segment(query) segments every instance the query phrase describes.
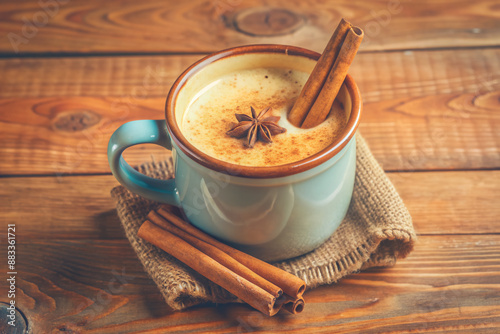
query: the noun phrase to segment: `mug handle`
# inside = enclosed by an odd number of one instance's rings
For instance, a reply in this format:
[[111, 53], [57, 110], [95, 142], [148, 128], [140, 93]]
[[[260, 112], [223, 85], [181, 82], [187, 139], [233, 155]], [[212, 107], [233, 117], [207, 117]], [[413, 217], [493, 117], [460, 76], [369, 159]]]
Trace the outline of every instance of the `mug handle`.
[[174, 205], [180, 206], [179, 196], [174, 179], [166, 180], [155, 179], [144, 175], [135, 170], [126, 162], [122, 156], [123, 151], [127, 148], [135, 145], [149, 143], [158, 145], [170, 150], [172, 149], [171, 140], [166, 128], [165, 120], [139, 120], [126, 123], [120, 126], [113, 134], [110, 139], [108, 146], [108, 160], [112, 173], [119, 182], [132, 192], [152, 200]]

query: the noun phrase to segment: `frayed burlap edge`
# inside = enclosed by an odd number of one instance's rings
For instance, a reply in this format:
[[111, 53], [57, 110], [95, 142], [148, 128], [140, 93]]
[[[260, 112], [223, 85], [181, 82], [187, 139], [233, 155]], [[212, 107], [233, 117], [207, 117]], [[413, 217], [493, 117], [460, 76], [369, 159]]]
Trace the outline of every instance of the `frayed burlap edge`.
[[[303, 279], [307, 284], [309, 289], [320, 285], [333, 283], [345, 276], [375, 266], [390, 266], [395, 264], [397, 259], [406, 257], [413, 248], [416, 238], [410, 215], [394, 187], [372, 155], [363, 138], [357, 134], [357, 165], [353, 196], [346, 218], [334, 234], [322, 245], [317, 249], [300, 257], [275, 263], [274, 265]], [[156, 208], [159, 204], [131, 193], [121, 186], [112, 189], [112, 195], [117, 201], [117, 212], [127, 236], [145, 269], [158, 286], [168, 305], [175, 310], [181, 310], [194, 305], [206, 302], [223, 303], [237, 301], [236, 297], [198, 274], [169, 255], [137, 237], [137, 231], [148, 212]], [[171, 160], [144, 164], [139, 167], [139, 171], [152, 177], [167, 179], [173, 177], [173, 168]]]

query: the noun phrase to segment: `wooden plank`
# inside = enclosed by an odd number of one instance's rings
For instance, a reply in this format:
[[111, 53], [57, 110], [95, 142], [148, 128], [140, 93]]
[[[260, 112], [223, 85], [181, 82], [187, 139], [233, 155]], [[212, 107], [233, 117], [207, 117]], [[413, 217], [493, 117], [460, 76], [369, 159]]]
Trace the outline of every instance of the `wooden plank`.
[[[464, 236], [421, 236], [414, 252], [407, 259], [399, 261], [394, 267], [374, 269], [347, 277], [335, 285], [321, 287], [305, 293], [306, 307], [302, 314], [295, 316], [281, 313], [271, 318], [263, 316], [246, 305], [199, 306], [184, 312], [173, 313], [166, 306], [151, 280], [147, 278], [127, 241], [52, 240], [18, 243], [18, 273], [16, 277], [16, 304], [25, 315], [34, 332], [46, 333], [54, 330], [96, 333], [129, 333], [139, 331], [148, 333], [157, 330], [172, 332], [208, 331], [218, 333], [254, 331], [259, 332], [271, 332], [285, 329], [289, 332], [322, 332], [391, 333], [436, 331], [468, 331], [492, 332], [500, 330], [500, 235], [481, 236], [468, 235]], [[0, 285], [6, 289], [7, 282], [2, 279]], [[1, 270], [5, 272], [6, 263], [0, 263]], [[7, 301], [4, 294], [0, 300]]]
[[[500, 90], [485, 93], [443, 94], [415, 98], [411, 97], [365, 104], [360, 130], [367, 140], [375, 156], [386, 171], [403, 170], [409, 171], [435, 169], [469, 169], [498, 168], [500, 164], [500, 134], [497, 130], [500, 126]], [[112, 133], [123, 123], [139, 119], [163, 119], [163, 98], [136, 99], [130, 103], [120, 98], [74, 97], [0, 99], [0, 125], [3, 129], [2, 145], [0, 149], [1, 164], [0, 173], [5, 175], [42, 174], [60, 175], [86, 173], [109, 173], [106, 152], [107, 144]], [[167, 151], [158, 147], [139, 146], [129, 150], [128, 160], [133, 166], [148, 160], [150, 156], [163, 157]]]
[[[155, 98], [144, 99], [89, 97], [70, 97], [66, 98], [0, 99], [0, 124], [4, 130], [2, 141], [4, 146], [0, 151], [1, 161], [0, 174], [43, 174], [62, 175], [80, 173], [97, 173], [110, 172], [106, 150], [110, 136], [120, 125], [128, 121], [140, 119], [164, 119], [164, 113], [161, 109], [165, 99]], [[168, 151], [158, 147], [141, 146], [136, 149], [129, 149], [126, 157], [131, 164], [136, 165], [148, 160], [153, 153], [156, 158], [162, 158]]]
[[500, 90], [482, 94], [445, 94], [411, 98], [402, 98], [365, 105], [360, 130], [365, 137], [374, 155], [386, 170], [403, 170], [408, 171], [442, 169], [467, 169], [498, 168], [500, 164], [500, 105]]
[[500, 233], [499, 219], [500, 209], [495, 209], [494, 198], [500, 198], [500, 171], [468, 171], [466, 172], [433, 172], [411, 173], [391, 173], [387, 174], [399, 193], [412, 216], [415, 228], [418, 234], [439, 234]]
[[[165, 97], [175, 79], [190, 65], [203, 56], [172, 55], [170, 56], [142, 56], [42, 58], [20, 58], [0, 59], [0, 71], [3, 75], [0, 85], [0, 98], [73, 96], [120, 97], [127, 97], [131, 99], [147, 97]], [[365, 103], [376, 102], [404, 97], [454, 93], [478, 93], [500, 89], [500, 48], [485, 49], [391, 52], [358, 54], [350, 70], [360, 89]]]
[[500, 66], [500, 48], [492, 49], [456, 50], [422, 51], [390, 52], [363, 54], [357, 55], [353, 64], [350, 68], [350, 74], [354, 77], [361, 92], [364, 103], [378, 102], [406, 97], [415, 97], [442, 94], [467, 93], [480, 94], [500, 89], [500, 74], [498, 70]]
[[0, 35], [8, 37], [0, 39], [0, 52], [5, 54], [56, 53], [159, 52], [208, 52], [244, 44], [268, 43], [291, 44], [321, 51], [338, 21], [344, 17], [365, 29], [366, 35], [362, 50], [385, 50], [497, 45], [500, 25], [495, 7], [497, 0], [470, 1], [464, 0], [442, 1], [371, 1], [367, 0], [354, 2], [346, 0], [333, 2], [317, 0], [309, 1], [220, 0], [207, 2], [202, 0], [180, 1], [171, 0], [160, 3], [153, 0], [103, 2], [94, 0], [83, 3], [61, 0], [35, 2], [34, 1], [2, 1], [0, 8]]
[[[0, 148], [1, 174], [48, 174], [109, 173], [105, 154], [108, 138], [118, 126], [130, 120], [150, 118], [162, 118], [165, 95], [176, 76], [198, 57], [165, 57], [147, 57], [35, 59], [10, 59], [0, 61], [0, 71], [6, 74], [0, 86], [0, 126], [3, 130], [3, 144]], [[364, 95], [365, 110], [361, 128], [376, 157], [387, 170], [405, 170], [467, 168], [497, 168], [499, 164], [499, 136], [494, 130], [498, 123], [498, 102], [495, 98], [500, 88], [500, 48], [483, 50], [418, 52], [407, 53], [401, 52], [359, 55], [351, 71]], [[127, 151], [130, 164], [138, 164], [148, 159], [150, 155], [165, 156], [162, 148], [143, 147]], [[71, 130], [54, 126], [73, 117], [73, 122], [91, 122]]]
[[[116, 214], [114, 203], [110, 196], [110, 190], [119, 183], [110, 175], [98, 176], [7, 178], [0, 179], [0, 222], [18, 224], [21, 238], [28, 240], [45, 239], [119, 239], [125, 237]], [[463, 172], [392, 173], [388, 174], [412, 215], [416, 231], [420, 234], [433, 234], [500, 233], [498, 218], [500, 214], [500, 207], [491, 199], [500, 198], [500, 171]]]
[[104, 176], [52, 177], [4, 178], [0, 180], [0, 220], [6, 224], [17, 224], [18, 228], [19, 238], [34, 239], [88, 239], [92, 238], [101, 239], [123, 239], [125, 236], [117, 216], [114, 202], [110, 195], [111, 189], [120, 183], [111, 175]]
[[23, 58], [0, 59], [0, 71], [3, 75], [0, 85], [0, 97], [4, 98], [27, 97], [88, 96], [105, 97], [119, 97], [133, 99], [148, 97], [165, 97], [176, 78], [188, 67], [203, 56], [175, 55], [176, 56], [98, 57]]

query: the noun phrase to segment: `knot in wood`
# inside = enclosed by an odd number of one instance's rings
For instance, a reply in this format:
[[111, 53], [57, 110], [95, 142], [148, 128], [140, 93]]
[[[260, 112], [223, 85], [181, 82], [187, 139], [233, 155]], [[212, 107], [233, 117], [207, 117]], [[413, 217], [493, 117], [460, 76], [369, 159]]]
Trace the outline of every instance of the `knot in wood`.
[[302, 27], [305, 22], [304, 17], [298, 14], [285, 9], [273, 8], [265, 8], [254, 8], [246, 9], [238, 13], [234, 17], [234, 27], [241, 32], [253, 36], [274, 36], [290, 34]]
[[67, 132], [75, 132], [82, 131], [98, 123], [100, 119], [100, 116], [90, 111], [86, 110], [77, 110], [73, 111], [69, 111], [58, 114], [54, 120], [53, 125], [57, 130]]
[[[16, 333], [22, 334], [28, 332], [28, 322], [23, 312], [16, 307], [15, 306], [13, 310], [11, 304], [0, 302], [0, 333], [11, 333], [15, 334]], [[15, 318], [14, 322], [15, 326], [10, 325], [8, 322]]]

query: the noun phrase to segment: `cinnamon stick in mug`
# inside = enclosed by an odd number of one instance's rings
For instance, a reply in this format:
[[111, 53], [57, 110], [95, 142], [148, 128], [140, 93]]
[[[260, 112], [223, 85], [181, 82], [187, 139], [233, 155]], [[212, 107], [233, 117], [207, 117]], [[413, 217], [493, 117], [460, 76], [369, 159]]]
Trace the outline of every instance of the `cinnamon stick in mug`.
[[306, 117], [302, 123], [301, 128], [311, 128], [320, 124], [326, 119], [329, 114], [334, 101], [344, 81], [350, 66], [358, 50], [364, 35], [362, 30], [357, 27], [351, 27], [348, 31], [341, 49], [329, 74], [323, 86], [312, 107], [307, 113]]
[[343, 17], [329, 41], [317, 63], [316, 64], [293, 107], [286, 118], [295, 126], [300, 127], [304, 121], [308, 112], [312, 107], [326, 79], [340, 51], [346, 35], [351, 26]]

